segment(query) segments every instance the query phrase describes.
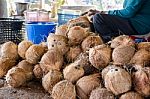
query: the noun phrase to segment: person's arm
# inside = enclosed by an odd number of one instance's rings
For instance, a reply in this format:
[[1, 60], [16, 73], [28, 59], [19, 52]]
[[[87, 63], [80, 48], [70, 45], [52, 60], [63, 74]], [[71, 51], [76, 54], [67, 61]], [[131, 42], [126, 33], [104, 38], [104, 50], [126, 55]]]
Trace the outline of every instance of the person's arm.
[[120, 16], [126, 18], [130, 18], [134, 16], [140, 9], [145, 2], [146, 1], [148, 0], [127, 0], [129, 1], [124, 1], [128, 3], [123, 9], [119, 10], [111, 10], [108, 12], [109, 13], [107, 14]]

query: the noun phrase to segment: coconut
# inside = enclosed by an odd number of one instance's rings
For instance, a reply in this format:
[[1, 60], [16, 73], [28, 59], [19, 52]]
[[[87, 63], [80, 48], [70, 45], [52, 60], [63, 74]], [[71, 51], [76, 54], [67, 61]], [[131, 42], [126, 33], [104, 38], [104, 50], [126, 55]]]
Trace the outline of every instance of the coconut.
[[18, 50], [18, 46], [14, 43], [10, 41], [5, 43], [1, 46], [1, 57], [6, 58], [13, 59], [14, 60], [18, 59], [18, 52], [17, 48]]
[[52, 69], [59, 70], [62, 68], [63, 62], [63, 55], [57, 50], [52, 49], [50, 50], [46, 53], [45, 53], [41, 59], [40, 63], [41, 69], [42, 67], [43, 72], [46, 72]]
[[24, 59], [25, 59], [25, 54], [28, 48], [32, 45], [33, 45], [33, 43], [29, 41], [23, 41], [19, 43], [18, 48], [18, 53], [20, 56], [21, 57]]
[[109, 92], [110, 91], [114, 93], [112, 94], [118, 95], [126, 92], [130, 90], [132, 85], [131, 78], [130, 74], [126, 71], [125, 70], [120, 68], [119, 70], [119, 68], [117, 69], [114, 68], [114, 69], [109, 70], [107, 74], [106, 74], [104, 78], [105, 86]]
[[44, 50], [43, 46], [39, 45], [34, 45], [30, 46], [26, 52], [25, 56], [27, 61], [32, 64], [37, 64], [45, 52], [45, 48]]
[[150, 67], [146, 67], [138, 69], [135, 73], [134, 71], [132, 75], [133, 81], [134, 89], [139, 93], [144, 96], [149, 96], [150, 94]]
[[35, 64], [33, 71], [34, 75], [37, 79], [41, 79], [42, 78], [44, 74], [42, 69], [40, 65], [41, 64], [37, 64], [36, 66]]
[[[92, 91], [89, 99], [115, 99], [114, 95], [109, 91], [105, 88], [98, 87]], [[127, 99], [128, 99], [128, 98], [127, 97]]]
[[52, 89], [56, 83], [58, 83], [62, 78], [62, 73], [56, 70], [50, 70], [42, 79], [42, 85], [46, 91], [48, 91], [51, 95]]
[[60, 25], [60, 26], [56, 28], [56, 30], [55, 34], [57, 35], [61, 35], [67, 37], [68, 27], [67, 25]]
[[136, 92], [130, 91], [132, 92], [128, 92], [122, 95], [121, 96], [119, 99], [144, 99], [141, 95]]
[[61, 35], [50, 34], [47, 39], [48, 45], [48, 49], [58, 49], [61, 53], [65, 54], [68, 50], [69, 49], [67, 45], [68, 45], [68, 41], [67, 38]]
[[135, 48], [131, 46], [129, 46], [125, 45], [127, 46], [121, 45], [120, 46], [114, 49], [112, 53], [112, 57], [114, 64], [121, 65], [128, 64], [133, 56], [134, 56], [135, 50]]
[[111, 41], [111, 48], [115, 48], [121, 45], [135, 46], [135, 44], [134, 40], [132, 40], [129, 36], [125, 35], [121, 35], [115, 38]]
[[82, 51], [80, 47], [81, 46], [73, 46], [72, 48], [71, 46], [69, 50], [66, 54], [66, 58], [68, 62], [73, 62]]
[[103, 44], [103, 42], [100, 36], [88, 36], [88, 37], [84, 39], [81, 45], [82, 49], [84, 52], [89, 51], [89, 49], [95, 46]]
[[150, 51], [148, 51], [144, 49], [141, 49], [137, 51], [133, 57], [130, 62], [132, 64], [139, 65], [143, 67], [146, 66], [150, 66]]
[[70, 82], [66, 80], [62, 80], [64, 81], [61, 81], [54, 86], [52, 92], [52, 98], [55, 99], [76, 99], [76, 93], [75, 86]]
[[137, 44], [137, 46], [138, 50], [143, 49], [150, 51], [150, 42], [141, 42]]
[[82, 66], [81, 66], [77, 63], [72, 63], [67, 66], [66, 67], [63, 71], [64, 78], [67, 80], [72, 81], [70, 82], [74, 83], [80, 78], [84, 75], [84, 70]]
[[0, 58], [0, 78], [1, 78], [6, 74], [8, 70], [12, 68], [14, 65], [15, 67], [16, 61], [8, 58]]
[[85, 38], [89, 35], [88, 34], [85, 29], [79, 26], [75, 26], [71, 28], [70, 29], [68, 33], [69, 44], [72, 45], [77, 45], [81, 43], [84, 39]]
[[78, 94], [79, 99], [88, 99], [91, 92], [91, 91], [97, 87], [101, 87], [102, 85], [101, 86], [100, 74], [96, 73], [98, 74], [94, 74], [87, 76], [85, 76], [79, 79], [76, 84], [77, 96]]
[[103, 68], [107, 66], [111, 60], [111, 48], [109, 46], [105, 45], [100, 45], [96, 46], [90, 49], [89, 52], [89, 60], [92, 65], [96, 68], [98, 69]]

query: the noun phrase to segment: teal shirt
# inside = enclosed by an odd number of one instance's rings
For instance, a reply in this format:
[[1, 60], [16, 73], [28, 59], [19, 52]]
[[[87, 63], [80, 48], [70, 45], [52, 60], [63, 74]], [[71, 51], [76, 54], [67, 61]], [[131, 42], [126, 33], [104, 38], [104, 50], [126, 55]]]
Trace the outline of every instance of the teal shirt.
[[135, 29], [139, 34], [145, 34], [149, 32], [150, 32], [150, 0], [125, 0], [123, 5], [123, 9], [119, 10], [112, 10], [108, 12], [108, 14], [113, 15], [119, 16], [124, 18], [128, 18], [131, 23]]

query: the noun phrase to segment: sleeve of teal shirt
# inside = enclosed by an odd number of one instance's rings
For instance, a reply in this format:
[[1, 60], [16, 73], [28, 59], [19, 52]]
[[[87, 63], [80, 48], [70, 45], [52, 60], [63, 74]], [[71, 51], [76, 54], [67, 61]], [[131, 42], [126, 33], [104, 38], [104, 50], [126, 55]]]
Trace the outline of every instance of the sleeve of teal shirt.
[[130, 18], [134, 16], [144, 3], [146, 0], [125, 0], [124, 2], [128, 3], [124, 6], [124, 8], [120, 10], [110, 10], [108, 13], [108, 14], [113, 15], [115, 15], [126, 18]]

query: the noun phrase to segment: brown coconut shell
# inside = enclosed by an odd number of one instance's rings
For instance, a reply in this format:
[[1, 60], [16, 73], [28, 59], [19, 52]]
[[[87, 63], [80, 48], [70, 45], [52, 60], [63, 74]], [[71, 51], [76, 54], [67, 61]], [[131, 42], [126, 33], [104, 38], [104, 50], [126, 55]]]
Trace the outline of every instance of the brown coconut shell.
[[82, 51], [80, 47], [81, 46], [72, 46], [74, 47], [70, 47], [68, 52], [66, 54], [66, 58], [68, 62], [74, 62], [75, 60]]
[[69, 49], [68, 44], [68, 39], [64, 36], [60, 35], [50, 34], [47, 39], [48, 47], [49, 51], [51, 49], [58, 49], [61, 53], [65, 54]]
[[79, 26], [75, 26], [71, 28], [70, 29], [68, 33], [69, 45], [77, 45], [81, 43], [84, 39], [85, 38], [89, 35], [88, 34], [86, 31], [87, 30]]
[[76, 88], [77, 94], [79, 98], [80, 99], [88, 99], [91, 92], [91, 91], [97, 87], [101, 87], [102, 85], [101, 86], [100, 74], [96, 73], [98, 74], [88, 75], [90, 76], [85, 76], [79, 79], [76, 84]]
[[35, 64], [33, 71], [35, 78], [39, 79], [43, 79], [42, 78], [44, 74], [42, 69], [40, 65], [41, 64], [37, 64], [36, 66]]
[[16, 61], [8, 58], [0, 58], [0, 78], [1, 78], [9, 71], [7, 70], [11, 69], [14, 65], [15, 67]]
[[45, 90], [51, 94], [52, 90], [54, 86], [54, 85], [60, 81], [61, 81], [61, 80], [63, 77], [61, 72], [56, 70], [50, 70], [42, 79], [42, 85]]
[[14, 43], [10, 41], [5, 43], [1, 46], [1, 57], [6, 58], [13, 59], [14, 60], [18, 59], [18, 55], [19, 57], [18, 52], [18, 46]]
[[89, 60], [92, 65], [96, 68], [98, 69], [103, 68], [107, 66], [111, 60], [111, 52], [112, 52], [110, 47], [106, 45], [99, 45], [97, 46], [96, 46], [90, 49], [89, 52]]
[[122, 45], [118, 47], [113, 50], [112, 54], [113, 64], [121, 65], [128, 64], [133, 56], [134, 56], [135, 50], [135, 48], [131, 46], [126, 46]]
[[43, 46], [39, 45], [34, 45], [30, 46], [26, 52], [25, 56], [27, 61], [32, 64], [37, 64], [38, 63], [45, 52], [45, 50]]
[[32, 45], [33, 45], [33, 43], [29, 41], [23, 41], [19, 43], [18, 48], [18, 54], [19, 54], [21, 58], [25, 59], [25, 54], [28, 48]]
[[[115, 99], [115, 96], [109, 91], [105, 88], [98, 87], [92, 91], [90, 95], [90, 98], [88, 99]], [[128, 98], [127, 97], [127, 99], [128, 99]]]
[[68, 30], [68, 26], [66, 25], [60, 25], [60, 26], [56, 28], [56, 30], [55, 34], [57, 35], [61, 35], [67, 37]]
[[135, 65], [139, 65], [143, 67], [146, 66], [150, 66], [150, 51], [148, 51], [144, 49], [141, 49], [137, 51], [131, 60], [130, 63]]
[[67, 65], [63, 71], [64, 79], [65, 79], [72, 82], [73, 83], [74, 83], [80, 78], [84, 75], [84, 70], [82, 66], [81, 66], [77, 63], [72, 63], [68, 65], [68, 67]]
[[132, 92], [128, 92], [122, 95], [121, 96], [119, 99], [144, 99], [144, 97], [143, 97], [139, 94], [136, 92], [130, 91]]
[[121, 45], [124, 45], [127, 46], [125, 45], [132, 46], [134, 47], [135, 45], [134, 39], [133, 41], [129, 36], [125, 35], [121, 35], [115, 38], [111, 41], [111, 48], [115, 48]]
[[140, 69], [139, 69], [135, 72], [132, 74], [132, 76], [134, 88], [137, 92], [144, 96], [149, 96], [150, 94], [150, 67], [145, 67]]
[[137, 44], [137, 48], [138, 50], [143, 49], [150, 51], [150, 42], [141, 42]]
[[59, 70], [61, 69], [64, 61], [63, 60], [63, 55], [57, 50], [49, 50], [48, 52], [44, 54], [42, 58], [41, 57], [40, 65], [43, 71], [43, 72], [47, 72], [52, 69]]
[[52, 94], [53, 95], [51, 95], [53, 99], [76, 99], [76, 93], [75, 86], [70, 82], [66, 80], [64, 80], [59, 82], [53, 87]]
[[129, 73], [123, 69], [119, 68], [121, 69], [117, 68], [119, 69], [113, 69], [109, 70], [107, 74], [106, 74], [104, 78], [105, 86], [107, 89], [107, 90], [112, 92], [113, 94], [118, 95], [126, 92], [130, 90], [132, 85], [131, 77]]
[[89, 49], [95, 46], [103, 44], [103, 42], [100, 36], [89, 36], [87, 37], [83, 40], [83, 41], [81, 45], [83, 52], [89, 51]]

